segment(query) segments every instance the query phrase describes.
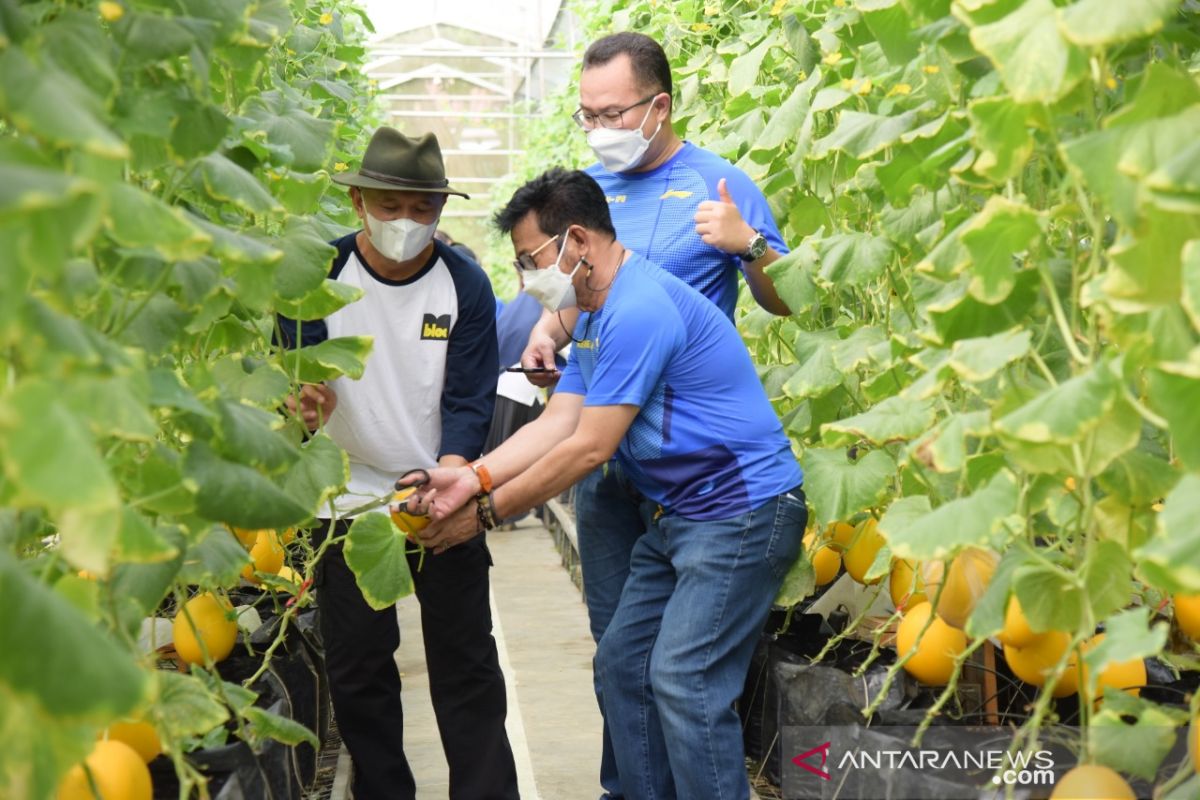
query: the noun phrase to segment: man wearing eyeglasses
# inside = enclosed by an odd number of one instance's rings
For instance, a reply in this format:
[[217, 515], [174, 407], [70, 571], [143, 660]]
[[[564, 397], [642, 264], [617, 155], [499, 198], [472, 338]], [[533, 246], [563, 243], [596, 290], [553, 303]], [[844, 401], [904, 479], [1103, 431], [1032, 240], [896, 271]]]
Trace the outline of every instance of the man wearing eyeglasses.
[[[732, 320], [738, 293], [738, 273], [742, 273], [757, 304], [781, 316], [790, 313], [763, 269], [787, 251], [764, 195], [744, 173], [717, 155], [680, 139], [671, 125], [672, 86], [669, 62], [659, 43], [641, 34], [625, 32], [598, 39], [585, 51], [580, 82], [580, 108], [573, 114], [599, 161], [585, 171], [602, 186], [619, 239], [634, 252], [689, 283]], [[576, 487], [575, 502], [581, 566], [592, 635], [598, 643], [611, 621], [629, 572], [634, 543], [647, 528], [651, 510], [617, 462], [610, 462], [584, 478]], [[579, 311], [565, 306], [542, 316], [521, 359], [524, 367], [554, 367], [553, 354], [568, 342]], [[600, 779], [607, 799], [628, 795], [618, 775], [609, 728], [605, 722]], [[530, 378], [541, 386], [554, 382], [557, 372]], [[526, 271], [527, 291], [538, 297], [538, 288], [527, 283], [538, 274]], [[603, 688], [597, 678], [596, 693], [603, 712]]]

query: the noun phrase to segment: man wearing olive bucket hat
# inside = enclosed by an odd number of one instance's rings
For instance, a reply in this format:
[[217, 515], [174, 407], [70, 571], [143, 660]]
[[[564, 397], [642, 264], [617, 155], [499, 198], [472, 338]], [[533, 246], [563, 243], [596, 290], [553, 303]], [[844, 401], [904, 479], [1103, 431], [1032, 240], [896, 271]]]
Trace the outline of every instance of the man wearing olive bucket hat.
[[[324, 386], [305, 386], [298, 410], [312, 430], [320, 425], [349, 455], [350, 477], [345, 494], [335, 500], [339, 518], [332, 525], [332, 535], [344, 535], [351, 521], [341, 514], [391, 490], [396, 476], [415, 468], [464, 465], [480, 455], [492, 416], [496, 381], [495, 299], [487, 277], [480, 267], [432, 237], [449, 194], [467, 196], [448, 184], [438, 141], [432, 133], [412, 139], [386, 126], [373, 135], [358, 171], [334, 175], [333, 181], [346, 186], [364, 228], [331, 243], [338, 249], [329, 278], [363, 290], [363, 298], [319, 321], [280, 320], [286, 346], [309, 345], [339, 336], [370, 335], [375, 343], [361, 380], [339, 378]], [[518, 797], [515, 764], [505, 730], [506, 694], [491, 628], [489, 601], [489, 553], [483, 541], [428, 554], [419, 570], [416, 556], [409, 559], [421, 611], [431, 695], [450, 772], [449, 796], [458, 800], [505, 800]], [[415, 797], [414, 780], [403, 750], [400, 677], [393, 657], [400, 638], [395, 608], [375, 611], [365, 601], [339, 547], [330, 547], [317, 568], [316, 587], [331, 695], [339, 729], [355, 764], [353, 793], [356, 800], [410, 800]], [[314, 545], [330, 534], [330, 519], [314, 532]]]

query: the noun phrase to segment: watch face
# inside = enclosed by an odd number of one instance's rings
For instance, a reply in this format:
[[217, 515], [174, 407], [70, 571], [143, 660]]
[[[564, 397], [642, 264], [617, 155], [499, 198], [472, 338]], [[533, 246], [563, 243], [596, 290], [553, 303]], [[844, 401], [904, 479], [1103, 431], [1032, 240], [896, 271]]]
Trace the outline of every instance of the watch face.
[[746, 252], [742, 255], [743, 260], [754, 261], [765, 255], [768, 249], [768, 244], [765, 238], [761, 233], [757, 233], [755, 237], [751, 240]]

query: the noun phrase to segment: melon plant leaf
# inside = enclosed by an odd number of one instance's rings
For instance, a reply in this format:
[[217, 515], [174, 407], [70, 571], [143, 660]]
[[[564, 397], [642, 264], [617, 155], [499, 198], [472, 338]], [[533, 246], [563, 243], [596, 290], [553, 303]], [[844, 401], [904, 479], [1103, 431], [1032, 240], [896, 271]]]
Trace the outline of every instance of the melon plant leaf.
[[1082, 623], [1087, 597], [1079, 583], [1061, 569], [1040, 563], [1034, 563], [1021, 567], [1013, 573], [1013, 588], [1031, 628], [1036, 631], [1076, 631]]
[[63, 147], [75, 147], [105, 158], [123, 159], [131, 155], [127, 145], [101, 119], [101, 108], [97, 96], [77, 79], [48, 62], [34, 64], [19, 47], [7, 47], [0, 55], [0, 112], [17, 130], [43, 138]]
[[854, 461], [849, 460], [843, 448], [828, 449], [810, 448], [799, 458], [804, 474], [804, 490], [813, 511], [812, 518], [819, 526], [845, 519], [862, 510], [880, 503], [886, 497], [889, 482], [896, 474], [896, 463], [885, 450], [872, 450]]
[[[414, 588], [406, 554], [409, 542], [384, 513], [368, 513], [355, 518], [350, 527], [344, 550], [346, 562], [355, 575], [357, 583], [367, 603], [376, 610], [386, 609], [400, 599], [412, 593]], [[438, 556], [426, 555], [431, 559]]]
[[347, 454], [326, 434], [320, 433], [311, 437], [302, 447], [299, 461], [291, 468], [284, 480], [284, 488], [292, 498], [316, 514], [323, 510], [326, 504], [349, 480], [349, 466]]
[[1087, 736], [1089, 750], [1100, 764], [1150, 781], [1154, 780], [1163, 761], [1175, 745], [1178, 738], [1177, 728], [1187, 724], [1187, 715], [1182, 710], [1164, 706], [1119, 690], [1105, 689], [1103, 703], [1089, 722]]
[[971, 43], [994, 63], [1013, 99], [1020, 103], [1052, 103], [1064, 96], [1086, 75], [1087, 61], [1085, 52], [1064, 39], [1057, 25], [1056, 7], [1051, 0], [1026, 0], [1019, 8], [1001, 19], [972, 29], [970, 35]]
[[1200, 475], [1189, 473], [1181, 479], [1165, 500], [1162, 512], [1158, 514], [1156, 533], [1135, 555], [1140, 560], [1139, 569], [1162, 588], [1173, 591], [1200, 592], [1200, 528], [1194, 522], [1200, 518]]
[[196, 510], [207, 519], [228, 522], [239, 527], [254, 529], [285, 527], [303, 522], [312, 515], [312, 510], [302, 505], [256, 469], [220, 458], [205, 441], [193, 441], [189, 447], [184, 460], [184, 475], [197, 485]]
[[792, 608], [814, 592], [815, 586], [815, 573], [809, 554], [802, 551], [786, 574], [772, 605], [784, 608]]
[[261, 739], [272, 739], [287, 745], [296, 745], [307, 743], [318, 749], [320, 744], [315, 734], [303, 724], [295, 720], [256, 706], [251, 706], [243, 710], [242, 715], [250, 723], [252, 735]]
[[1037, 214], [1026, 205], [1013, 202], [999, 196], [991, 196], [983, 209], [962, 231], [961, 240], [971, 257], [972, 278], [968, 290], [972, 296], [990, 305], [1003, 301], [1013, 289], [1018, 266], [1014, 261], [1017, 254], [1028, 249], [1041, 233]]
[[893, 513], [894, 504], [880, 521], [879, 528], [896, 557], [913, 560], [949, 557], [966, 546], [986, 547], [1008, 540], [1012, 526], [1011, 518], [1017, 511], [1018, 489], [1015, 477], [1007, 470], [1001, 470], [983, 487], [971, 495], [955, 499], [919, 515], [913, 513], [917, 507], [904, 506]]
[[1149, 371], [1149, 394], [1152, 406], [1165, 417], [1169, 424], [1176, 453], [1184, 466], [1193, 471], [1200, 471], [1200, 437], [1200, 422], [1200, 414], [1195, 413], [1200, 403], [1200, 375], [1197, 368], [1189, 363], [1164, 363]]
[[838, 287], [849, 286], [860, 287], [877, 278], [885, 271], [893, 255], [893, 247], [887, 239], [863, 233], [835, 234], [817, 243], [817, 249], [820, 256], [819, 281], [827, 286]]
[[893, 144], [917, 122], [916, 112], [906, 112], [893, 116], [846, 110], [841, 113], [837, 125], [831, 133], [813, 143], [811, 154], [813, 158], [823, 158], [834, 152], [841, 152], [855, 159], [864, 160], [879, 153]]
[[1132, 563], [1122, 545], [1113, 541], [1101, 541], [1096, 544], [1094, 550], [1089, 553], [1082, 570], [1085, 589], [1091, 606], [1093, 619], [1102, 619], [1130, 604], [1131, 592]]
[[266, 215], [283, 211], [282, 207], [277, 201], [252, 174], [220, 153], [212, 153], [198, 160], [194, 177], [204, 192], [215, 199], [227, 202], [251, 214]]
[[1181, 0], [1144, 0], [1134, 3], [1111, 4], [1105, 0], [1081, 0], [1059, 11], [1059, 26], [1065, 38], [1078, 45], [1088, 47], [1102, 47], [1150, 35], [1162, 29], [1165, 21], [1175, 13], [1181, 4]]
[[373, 347], [373, 338], [368, 336], [353, 336], [329, 339], [316, 345], [304, 347], [283, 353], [284, 365], [289, 375], [295, 375], [300, 383], [318, 383], [344, 375], [356, 380], [362, 376], [365, 362]]
[[1120, 612], [1106, 619], [1104, 639], [1094, 646], [1088, 649], [1083, 658], [1093, 690], [1097, 678], [1108, 664], [1146, 658], [1157, 655], [1166, 643], [1168, 632], [1166, 622], [1150, 623], [1151, 609], [1142, 606]]
[[[46, 713], [64, 718], [102, 723], [130, 712], [145, 699], [148, 686], [145, 673], [137, 665], [129, 652], [51, 589], [30, 577], [8, 552], [0, 552], [0, 601], [5, 609], [5, 624], [0, 627], [0, 690], [9, 700], [18, 695], [34, 702]], [[29, 658], [29, 647], [37, 642], [38, 657]]]
[[201, 735], [226, 722], [230, 716], [228, 709], [211, 694], [200, 679], [195, 676], [169, 671], [161, 670], [155, 672], [158, 685], [158, 699], [157, 710], [160, 723], [171, 737], [178, 738]]
[[917, 401], [893, 395], [860, 414], [822, 426], [822, 439], [828, 444], [851, 444], [860, 440], [865, 440], [877, 445], [881, 445], [914, 439], [929, 429], [935, 422], [936, 414], [931, 401]]
[[1033, 151], [1034, 142], [1028, 127], [1029, 107], [1002, 97], [975, 100], [969, 104], [968, 111], [979, 152], [973, 167], [976, 172], [995, 183], [1003, 183], [1021, 172]]
[[326, 279], [316, 288], [296, 301], [279, 300], [276, 304], [276, 309], [291, 320], [309, 321], [323, 319], [361, 298], [363, 294], [361, 289], [341, 282]]
[[986, 381], [991, 379], [1009, 364], [1025, 356], [1030, 350], [1033, 336], [1029, 330], [1015, 329], [994, 336], [956, 341], [946, 363], [963, 381], [974, 383]]

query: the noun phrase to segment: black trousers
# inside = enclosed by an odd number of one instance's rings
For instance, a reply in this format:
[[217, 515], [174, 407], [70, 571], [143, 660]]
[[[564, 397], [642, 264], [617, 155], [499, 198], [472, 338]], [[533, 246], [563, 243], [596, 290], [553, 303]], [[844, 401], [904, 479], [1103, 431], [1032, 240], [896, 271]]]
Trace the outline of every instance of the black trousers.
[[[420, 572], [415, 554], [408, 557], [420, 606], [432, 702], [449, 768], [450, 800], [519, 800], [514, 760], [505, 729], [506, 692], [492, 631], [489, 597], [490, 555], [482, 536], [437, 556], [427, 554]], [[364, 600], [339, 545], [328, 549], [316, 571], [317, 600], [332, 702], [340, 733], [355, 765], [354, 800], [414, 800], [415, 781], [403, 749], [403, 719], [400, 675], [393, 656], [401, 638], [395, 608], [375, 612]], [[324, 540], [328, 527], [314, 531], [314, 546]], [[349, 521], [337, 521], [337, 535], [345, 534]]]

